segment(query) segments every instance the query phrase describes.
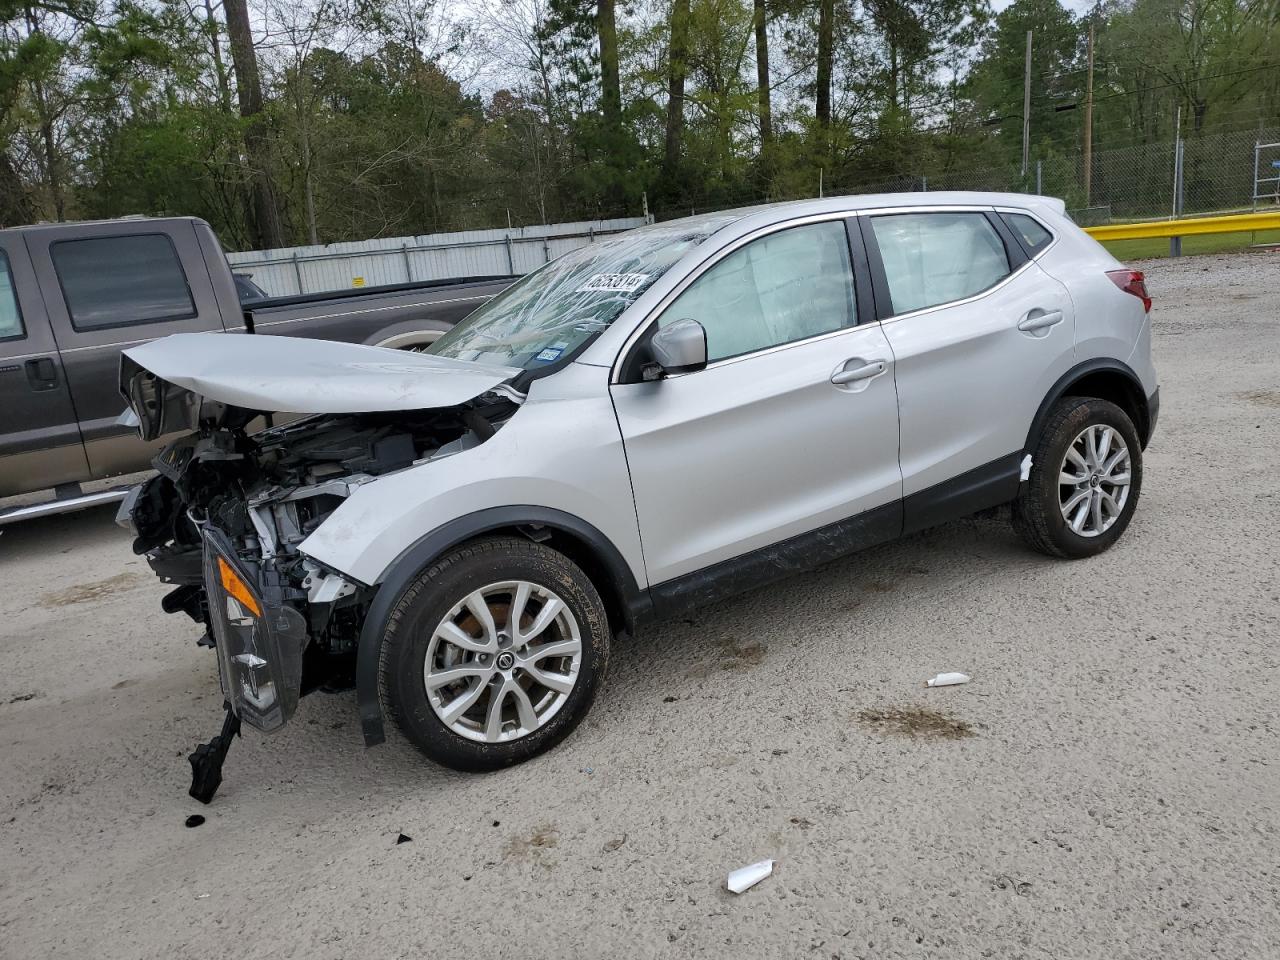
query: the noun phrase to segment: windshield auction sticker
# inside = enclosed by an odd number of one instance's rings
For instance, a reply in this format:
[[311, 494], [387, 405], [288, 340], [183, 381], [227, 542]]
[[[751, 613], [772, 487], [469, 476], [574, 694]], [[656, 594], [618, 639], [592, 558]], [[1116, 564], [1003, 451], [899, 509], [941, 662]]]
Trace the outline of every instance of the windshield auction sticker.
[[558, 359], [564, 352], [568, 345], [567, 343], [561, 342], [553, 345], [543, 350], [535, 356], [535, 360], [543, 362], [553, 362]]
[[625, 273], [623, 274], [596, 274], [589, 277], [586, 283], [578, 288], [575, 292], [589, 292], [594, 291], [631, 293], [642, 287], [649, 278], [649, 274], [637, 273]]

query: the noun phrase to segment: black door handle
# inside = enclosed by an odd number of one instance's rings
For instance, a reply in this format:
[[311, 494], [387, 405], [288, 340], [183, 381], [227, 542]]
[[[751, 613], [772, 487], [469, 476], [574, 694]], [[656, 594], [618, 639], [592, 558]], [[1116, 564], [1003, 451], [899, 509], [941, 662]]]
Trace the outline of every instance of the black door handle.
[[27, 360], [25, 364], [28, 380], [33, 390], [40, 391], [55, 389], [58, 385], [57, 369], [52, 359], [47, 357]]

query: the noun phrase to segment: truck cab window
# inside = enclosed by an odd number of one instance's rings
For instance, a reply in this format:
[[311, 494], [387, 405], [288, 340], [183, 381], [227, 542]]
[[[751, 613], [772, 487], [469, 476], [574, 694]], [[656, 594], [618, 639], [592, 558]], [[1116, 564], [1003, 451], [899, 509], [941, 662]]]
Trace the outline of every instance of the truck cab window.
[[14, 288], [14, 284], [7, 256], [0, 250], [0, 340], [20, 337], [24, 335], [24, 330]]
[[190, 289], [171, 240], [162, 233], [64, 241], [52, 244], [51, 255], [74, 327], [79, 331], [193, 317], [196, 312]]

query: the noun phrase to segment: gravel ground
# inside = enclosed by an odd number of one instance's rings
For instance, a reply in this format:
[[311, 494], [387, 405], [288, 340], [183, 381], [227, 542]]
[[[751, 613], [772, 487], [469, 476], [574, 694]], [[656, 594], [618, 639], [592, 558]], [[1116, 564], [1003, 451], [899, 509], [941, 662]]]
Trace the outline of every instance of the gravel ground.
[[[1151, 262], [1163, 407], [1136, 520], [1118, 546], [1099, 559], [1065, 564], [1028, 553], [1002, 522], [959, 521], [666, 625], [616, 648], [609, 681], [587, 722], [561, 748], [522, 767], [491, 776], [459, 776], [426, 764], [400, 739], [366, 752], [351, 697], [318, 694], [303, 701], [294, 723], [270, 740], [252, 732], [232, 751], [222, 792], [208, 809], [187, 798], [187, 752], [221, 721], [212, 655], [193, 646], [194, 630], [157, 609], [163, 592], [104, 510], [10, 527], [0, 537], [0, 954], [6, 957], [566, 957], [645, 956], [894, 957], [1259, 957], [1280, 955], [1280, 688], [1277, 684], [1280, 394], [1280, 255]], [[779, 861], [774, 876], [738, 898], [722, 889], [728, 870], [769, 856]], [[924, 691], [924, 677], [955, 668], [974, 675], [969, 686]]]

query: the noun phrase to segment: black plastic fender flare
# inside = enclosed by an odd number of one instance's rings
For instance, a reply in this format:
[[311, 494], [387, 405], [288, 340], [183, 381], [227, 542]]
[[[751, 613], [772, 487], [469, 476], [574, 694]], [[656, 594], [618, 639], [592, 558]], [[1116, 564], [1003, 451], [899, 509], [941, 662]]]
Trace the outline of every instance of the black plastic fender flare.
[[485, 509], [453, 520], [423, 536], [404, 551], [391, 565], [388, 573], [379, 586], [361, 629], [357, 651], [356, 678], [357, 701], [365, 744], [369, 748], [385, 741], [385, 733], [378, 688], [378, 670], [386, 624], [392, 611], [411, 582], [420, 572], [453, 547], [491, 531], [514, 528], [548, 528], [564, 532], [587, 544], [629, 611], [643, 610], [647, 605], [647, 590], [641, 590], [621, 553], [607, 537], [591, 524], [571, 514], [556, 509], [529, 505], [512, 505]]
[[1033, 419], [1024, 446], [1024, 453], [1033, 450], [1051, 410], [1058, 400], [1069, 393], [1071, 387], [1086, 376], [1101, 372], [1107, 372], [1119, 374], [1130, 383], [1143, 408], [1147, 424], [1135, 424], [1142, 435], [1143, 447], [1149, 438], [1152, 425], [1150, 401], [1136, 373], [1125, 362], [1112, 358], [1095, 358], [1076, 364], [1061, 376], [1048, 391]]

